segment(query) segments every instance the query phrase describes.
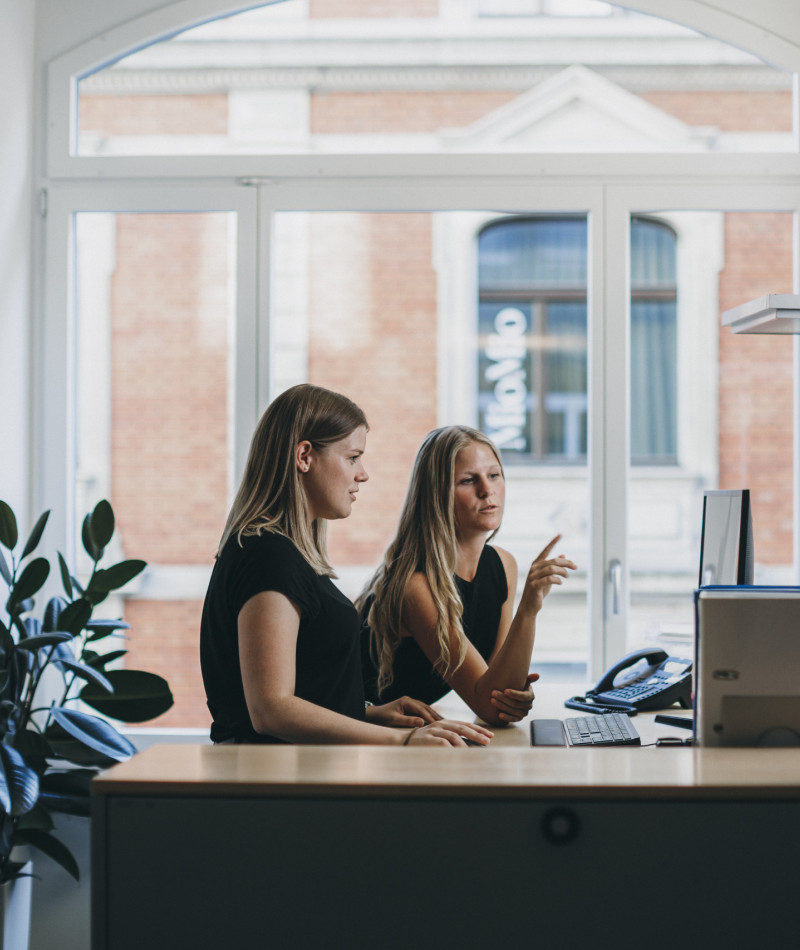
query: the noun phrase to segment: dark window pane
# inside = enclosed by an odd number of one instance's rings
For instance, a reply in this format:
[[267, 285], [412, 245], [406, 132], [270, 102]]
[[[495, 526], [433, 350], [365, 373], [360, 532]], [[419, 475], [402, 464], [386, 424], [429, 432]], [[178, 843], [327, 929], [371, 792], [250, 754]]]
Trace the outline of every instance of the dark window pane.
[[587, 332], [585, 303], [568, 303], [556, 302], [547, 304], [545, 322], [546, 337], [544, 362], [546, 371], [547, 454], [573, 461], [581, 459], [585, 455], [587, 395]]
[[649, 220], [633, 218], [631, 222], [631, 285], [634, 293], [638, 290], [653, 290], [657, 289], [674, 290], [676, 278], [676, 242], [674, 232], [663, 224]]
[[499, 289], [505, 292], [547, 288], [582, 289], [586, 286], [587, 235], [586, 218], [562, 217], [558, 218], [526, 219], [512, 220], [487, 227], [481, 234], [479, 240], [479, 281], [481, 290]]
[[676, 306], [674, 301], [662, 302], [634, 302], [631, 307], [631, 454], [633, 461], [652, 463], [675, 461], [677, 456], [676, 384], [677, 358]]

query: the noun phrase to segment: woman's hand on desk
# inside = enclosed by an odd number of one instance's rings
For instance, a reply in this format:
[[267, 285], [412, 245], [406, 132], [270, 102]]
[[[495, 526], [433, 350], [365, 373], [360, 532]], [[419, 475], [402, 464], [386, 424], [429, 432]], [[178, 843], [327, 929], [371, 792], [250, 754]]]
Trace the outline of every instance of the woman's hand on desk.
[[366, 706], [366, 717], [369, 722], [390, 727], [422, 727], [428, 724], [437, 722], [443, 718], [431, 707], [421, 701], [405, 696], [386, 704]]
[[502, 691], [496, 690], [492, 691], [491, 702], [499, 711], [499, 718], [506, 722], [518, 722], [525, 718], [531, 710], [534, 698], [532, 683], [539, 679], [539, 674], [533, 673], [526, 677], [527, 686], [525, 690], [506, 689]]
[[446, 720], [443, 719], [435, 723], [413, 730], [407, 742], [408, 745], [428, 745], [466, 747], [465, 739], [477, 745], [488, 745], [493, 735], [491, 731], [477, 724]]
[[480, 745], [487, 745], [494, 735], [490, 730], [474, 723], [446, 720], [430, 706], [418, 700], [407, 697], [403, 697], [387, 704], [368, 706], [366, 710], [366, 719], [372, 723], [393, 727], [413, 727], [407, 744], [414, 745], [465, 746], [464, 738]]

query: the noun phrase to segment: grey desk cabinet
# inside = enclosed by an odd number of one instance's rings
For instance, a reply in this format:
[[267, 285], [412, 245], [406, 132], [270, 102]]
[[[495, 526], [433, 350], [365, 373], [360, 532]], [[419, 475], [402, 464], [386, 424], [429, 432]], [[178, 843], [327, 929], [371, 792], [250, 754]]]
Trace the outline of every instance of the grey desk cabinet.
[[447, 760], [438, 750], [217, 747], [161, 747], [109, 772], [96, 783], [93, 829], [93, 950], [162, 950], [243, 947], [358, 950], [545, 945], [563, 947], [782, 947], [800, 944], [798, 856], [800, 852], [800, 754], [788, 750], [744, 752], [672, 750], [490, 750], [455, 752]]

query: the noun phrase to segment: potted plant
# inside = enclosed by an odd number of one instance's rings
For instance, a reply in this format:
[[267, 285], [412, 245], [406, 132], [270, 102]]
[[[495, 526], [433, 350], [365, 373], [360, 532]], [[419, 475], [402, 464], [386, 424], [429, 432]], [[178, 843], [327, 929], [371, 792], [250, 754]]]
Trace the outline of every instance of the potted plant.
[[[136, 748], [108, 722], [108, 718], [128, 723], [150, 720], [170, 708], [173, 699], [166, 679], [145, 671], [112, 668], [125, 653], [124, 637], [129, 625], [118, 619], [94, 619], [94, 610], [112, 592], [124, 586], [147, 566], [143, 560], [125, 560], [103, 569], [99, 565], [115, 531], [115, 520], [111, 504], [102, 500], [83, 521], [81, 541], [93, 565], [89, 578], [82, 586], [73, 575], [59, 551], [58, 564], [63, 595], [51, 596], [39, 617], [35, 615], [35, 598], [47, 582], [51, 567], [48, 558], [35, 555], [49, 516], [49, 510], [38, 519], [18, 556], [14, 553], [18, 543], [17, 519], [9, 505], [0, 500], [0, 576], [8, 588], [4, 616], [0, 610], [0, 886], [26, 873], [11, 849], [24, 844], [45, 853], [78, 880], [78, 865], [70, 851], [53, 833], [53, 811], [89, 817], [91, 778], [101, 770], [134, 754]], [[90, 707], [99, 717], [78, 707]]]

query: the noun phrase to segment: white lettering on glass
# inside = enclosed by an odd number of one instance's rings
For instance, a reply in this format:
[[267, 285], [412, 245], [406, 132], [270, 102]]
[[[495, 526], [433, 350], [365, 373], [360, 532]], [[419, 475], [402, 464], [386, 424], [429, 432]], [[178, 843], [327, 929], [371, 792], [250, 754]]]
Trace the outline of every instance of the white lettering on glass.
[[520, 309], [508, 307], [499, 311], [494, 318], [494, 333], [489, 334], [485, 348], [485, 354], [489, 362], [484, 371], [484, 381], [491, 394], [489, 398], [484, 420], [486, 434], [502, 449], [521, 451], [525, 449], [526, 407], [528, 394], [525, 379], [526, 335], [528, 320]]

